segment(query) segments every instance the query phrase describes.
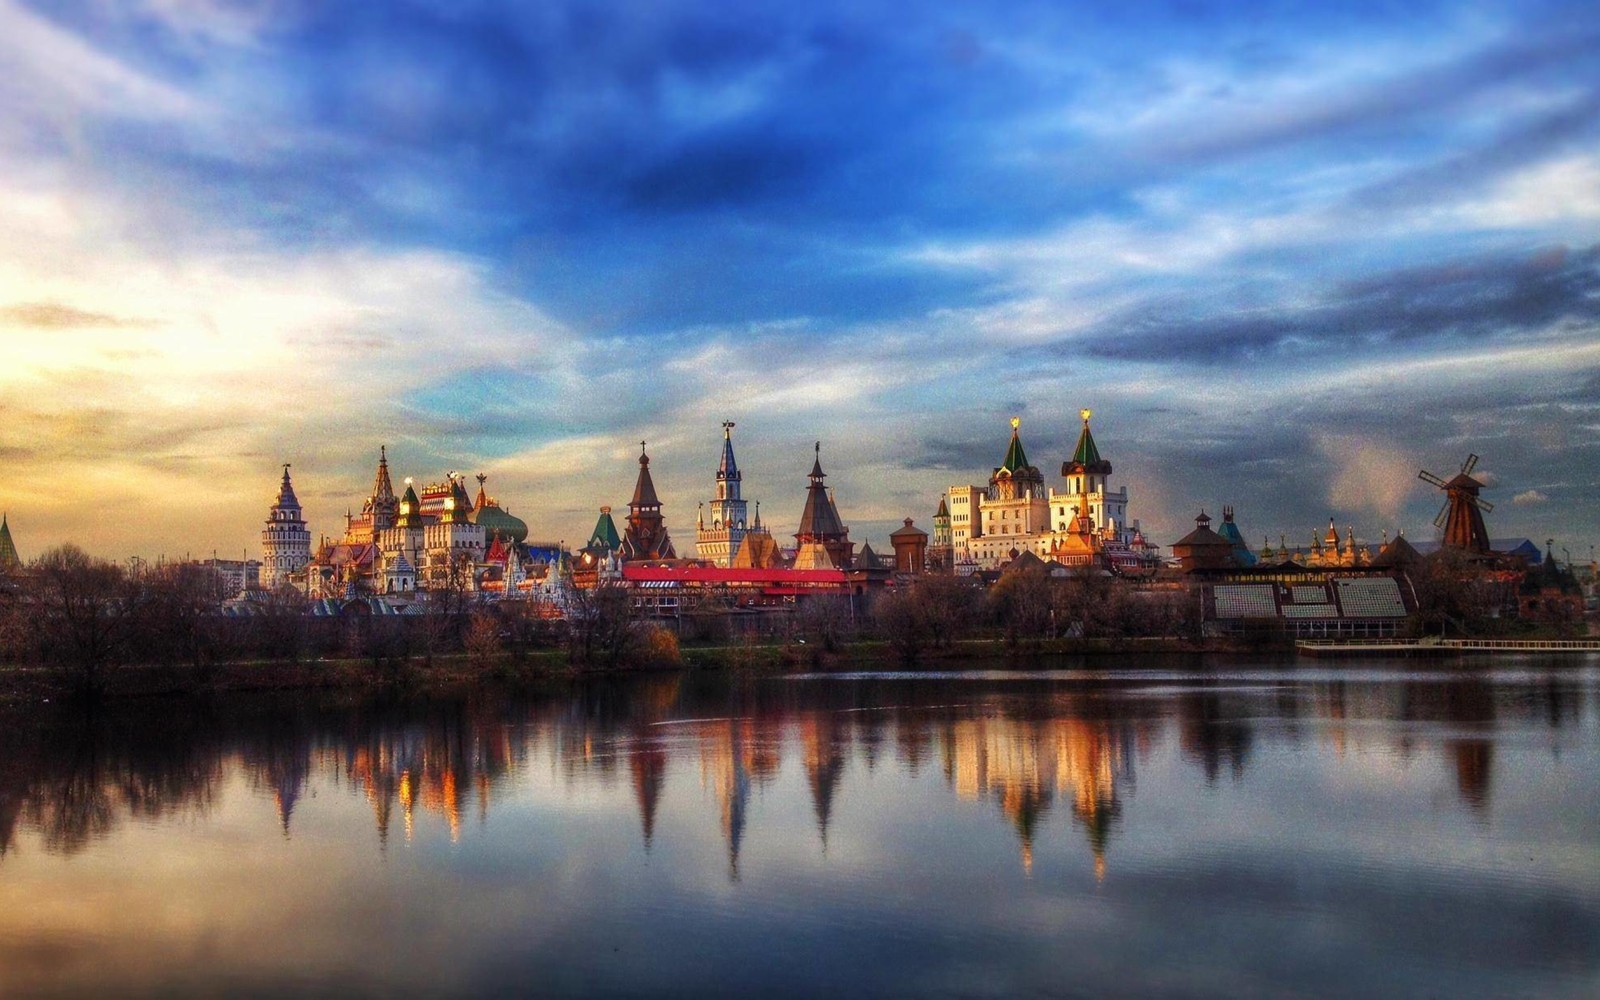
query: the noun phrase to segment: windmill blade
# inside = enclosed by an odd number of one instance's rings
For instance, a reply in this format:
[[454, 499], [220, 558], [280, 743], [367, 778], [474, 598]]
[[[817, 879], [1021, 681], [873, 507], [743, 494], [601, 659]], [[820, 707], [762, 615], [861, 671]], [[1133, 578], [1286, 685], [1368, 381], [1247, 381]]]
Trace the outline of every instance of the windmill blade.
[[1470, 474], [1479, 462], [1479, 456], [1476, 454], [1469, 454], [1468, 459], [1464, 462], [1461, 470], [1462, 474]]
[[1443, 528], [1447, 522], [1450, 506], [1449, 502], [1442, 506], [1439, 513], [1433, 521], [1435, 527]]
[[1469, 496], [1467, 499], [1484, 512], [1492, 512], [1494, 508], [1494, 504], [1490, 502], [1477, 497]]
[[1446, 482], [1436, 475], [1426, 470], [1421, 470], [1418, 474], [1418, 478], [1440, 488], [1446, 488]]

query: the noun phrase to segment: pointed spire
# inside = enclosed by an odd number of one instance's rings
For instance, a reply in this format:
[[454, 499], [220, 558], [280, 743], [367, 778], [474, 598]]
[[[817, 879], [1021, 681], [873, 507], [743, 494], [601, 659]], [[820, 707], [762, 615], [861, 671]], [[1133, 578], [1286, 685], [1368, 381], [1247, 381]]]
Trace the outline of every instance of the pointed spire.
[[485, 490], [486, 474], [478, 473], [476, 478], [480, 488], [474, 504], [475, 509], [480, 509], [489, 505], [490, 502]]
[[840, 519], [834, 502], [823, 482], [825, 475], [820, 466], [820, 441], [815, 446], [815, 456], [813, 468], [808, 477], [810, 481], [796, 537], [799, 542], [842, 539], [847, 533]]
[[282, 465], [283, 471], [276, 507], [286, 507], [299, 508], [299, 504], [293, 489], [292, 482], [289, 470], [291, 466], [289, 462]]
[[731, 421], [724, 421], [722, 425], [724, 430], [724, 443], [716, 479], [720, 481], [742, 481], [742, 475], [737, 466], [731, 442], [731, 429], [737, 425]]
[[1112, 464], [1102, 458], [1095, 443], [1090, 427], [1091, 410], [1086, 408], [1079, 411], [1082, 422], [1082, 429], [1071, 460], [1064, 464], [1062, 472], [1063, 476], [1083, 473], [1109, 475], [1112, 471]]
[[8, 522], [8, 512], [0, 514], [0, 571], [18, 569], [21, 565], [21, 561], [13, 541]]
[[1012, 430], [1011, 436], [1007, 451], [999, 470], [1014, 474], [1029, 468], [1019, 434], [1020, 424], [1020, 417], [1012, 417], [1010, 422]]
[[393, 500], [394, 494], [386, 457], [386, 445], [380, 445], [380, 461], [378, 465], [373, 492], [373, 500]]
[[639, 459], [640, 468], [633, 497], [629, 505], [631, 508], [652, 507], [659, 507], [661, 503], [654, 488], [652, 476], [649, 471], [649, 455], [644, 451], [645, 442], [641, 441], [641, 455]]

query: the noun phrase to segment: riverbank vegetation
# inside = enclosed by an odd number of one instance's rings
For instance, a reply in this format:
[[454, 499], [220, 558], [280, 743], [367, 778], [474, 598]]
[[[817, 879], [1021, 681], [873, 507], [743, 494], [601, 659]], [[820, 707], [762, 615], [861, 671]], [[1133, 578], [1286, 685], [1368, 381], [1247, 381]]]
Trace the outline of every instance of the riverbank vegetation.
[[[1289, 649], [1292, 640], [1279, 628], [1223, 639], [1206, 636], [1197, 594], [1181, 587], [1143, 588], [1100, 576], [1051, 577], [1041, 563], [1024, 564], [987, 587], [969, 578], [931, 576], [873, 595], [815, 597], [785, 611], [753, 613], [713, 598], [671, 620], [644, 616], [621, 586], [579, 590], [562, 614], [530, 601], [429, 603], [402, 615], [377, 613], [365, 602], [351, 602], [340, 615], [309, 615], [299, 599], [286, 594], [238, 617], [219, 614], [215, 578], [196, 566], [181, 564], [133, 571], [92, 557], [70, 545], [50, 551], [30, 565], [24, 584], [0, 580], [0, 699], [151, 694], [199, 690], [319, 687], [449, 687], [491, 680], [510, 683], [581, 672], [678, 668], [751, 671], [904, 668], [974, 660], [1023, 662], [1056, 655]], [[1447, 627], [1498, 634], [1491, 589], [1443, 556], [1417, 573], [1418, 634]]]

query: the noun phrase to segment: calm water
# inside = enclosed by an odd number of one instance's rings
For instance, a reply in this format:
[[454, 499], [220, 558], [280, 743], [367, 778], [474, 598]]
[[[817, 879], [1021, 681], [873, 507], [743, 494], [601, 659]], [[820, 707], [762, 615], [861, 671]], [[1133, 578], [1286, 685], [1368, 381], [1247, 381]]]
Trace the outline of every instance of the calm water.
[[0, 993], [480, 993], [729, 995], [1263, 993], [1600, 995], [1600, 663], [1503, 659], [1470, 672], [1384, 667], [786, 677], [739, 683], [720, 677], [657, 677], [564, 686], [535, 697], [418, 704], [346, 704], [263, 697], [118, 706], [91, 718], [40, 711], [0, 718]]

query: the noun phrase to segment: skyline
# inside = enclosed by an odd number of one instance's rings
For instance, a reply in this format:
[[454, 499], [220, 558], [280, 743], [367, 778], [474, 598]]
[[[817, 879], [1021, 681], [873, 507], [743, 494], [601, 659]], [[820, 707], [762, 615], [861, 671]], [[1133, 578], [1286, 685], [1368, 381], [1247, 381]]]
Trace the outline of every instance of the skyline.
[[1451, 473], [1469, 451], [1483, 455], [1494, 536], [1553, 537], [1584, 559], [1600, 514], [1600, 13], [1579, 4], [1357, 5], [1310, 13], [1285, 4], [1243, 17], [1201, 3], [1112, 14], [1058, 6], [760, 9], [737, 17], [711, 5], [542, 5], [536, 12], [398, 4], [380, 14], [315, 5], [159, 0], [114, 11], [94, 3], [30, 5], [0, 0], [0, 60], [13, 82], [0, 97], [0, 448], [8, 467], [0, 495], [27, 557], [66, 539], [108, 556], [257, 551], [279, 464], [290, 461], [313, 534], [334, 533], [365, 494], [381, 443], [404, 476], [488, 472], [491, 491], [540, 537], [580, 545], [602, 504], [624, 507], [645, 438], [670, 529], [691, 531], [697, 502], [710, 497], [722, 420], [735, 420], [746, 493], [776, 530], [796, 523], [814, 439], [852, 535], [877, 542], [908, 516], [925, 528], [946, 485], [984, 480], [1004, 452], [1011, 415], [1051, 486], [1085, 408], [1150, 540], [1168, 546], [1205, 510], [1232, 504], [1251, 545], [1336, 522], [1428, 539], [1440, 498], [1415, 472]]

